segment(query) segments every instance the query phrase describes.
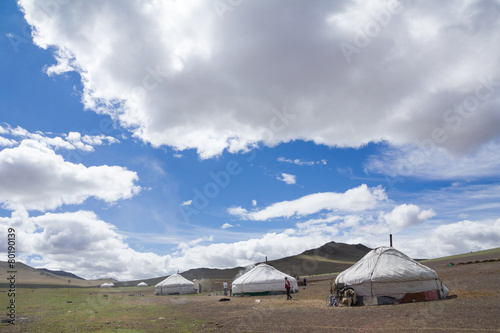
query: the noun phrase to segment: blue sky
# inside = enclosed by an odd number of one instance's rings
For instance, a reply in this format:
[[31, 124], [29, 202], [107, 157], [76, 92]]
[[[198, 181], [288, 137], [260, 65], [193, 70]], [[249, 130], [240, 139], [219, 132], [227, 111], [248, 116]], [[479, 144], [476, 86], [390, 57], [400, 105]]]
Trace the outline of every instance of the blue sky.
[[[500, 246], [500, 160], [499, 1], [450, 1], [445, 3], [393, 1], [356, 2], [288, 1], [166, 1], [150, 5], [137, 1], [23, 1], [3, 1], [0, 12], [0, 238], [6, 239], [8, 226], [16, 229], [18, 258], [32, 266], [66, 270], [86, 278], [113, 277], [123, 280], [159, 276], [198, 267], [233, 267], [296, 254], [331, 241], [375, 246], [388, 245], [389, 233], [393, 233], [395, 247], [413, 257], [437, 257]], [[0, 259], [6, 259], [5, 247]]]

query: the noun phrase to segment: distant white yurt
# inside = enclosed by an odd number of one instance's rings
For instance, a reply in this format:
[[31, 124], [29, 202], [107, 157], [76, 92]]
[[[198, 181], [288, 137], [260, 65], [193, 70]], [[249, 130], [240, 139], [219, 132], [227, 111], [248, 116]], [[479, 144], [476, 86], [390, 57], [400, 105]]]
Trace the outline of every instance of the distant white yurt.
[[440, 280], [437, 273], [430, 268], [417, 262], [399, 251], [391, 247], [379, 247], [369, 252], [355, 264], [338, 275], [335, 282], [338, 288], [345, 286], [354, 289], [359, 300], [366, 305], [387, 304], [410, 301], [420, 300], [424, 301], [447, 297], [449, 290]]
[[114, 284], [112, 283], [102, 283], [104, 284], [100, 285], [100, 288], [109, 288], [114, 287]]
[[298, 287], [297, 280], [291, 276], [286, 274], [267, 264], [260, 264], [249, 271], [232, 282], [232, 293], [235, 295], [265, 295], [283, 292], [285, 292], [285, 277], [287, 277], [291, 284], [291, 292], [298, 292]]
[[144, 287], [148, 286], [148, 284], [144, 282], [140, 282], [140, 283], [136, 285], [139, 287]]
[[184, 294], [197, 293], [193, 282], [190, 281], [178, 274], [173, 274], [156, 285], [154, 295], [159, 295], [180, 294]]

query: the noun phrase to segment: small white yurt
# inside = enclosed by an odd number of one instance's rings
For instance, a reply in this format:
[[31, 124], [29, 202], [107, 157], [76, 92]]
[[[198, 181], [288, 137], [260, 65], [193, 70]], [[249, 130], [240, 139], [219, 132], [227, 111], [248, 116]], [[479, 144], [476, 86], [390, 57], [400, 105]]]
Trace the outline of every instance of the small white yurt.
[[423, 301], [428, 300], [432, 300], [447, 297], [449, 290], [440, 280], [437, 273], [432, 269], [424, 265], [417, 262], [401, 252], [391, 247], [384, 246], [376, 248], [368, 253], [354, 265], [339, 274], [334, 282], [338, 288], [347, 287], [354, 289], [359, 301], [366, 305], [388, 304], [419, 300]]
[[267, 264], [260, 264], [249, 271], [232, 282], [232, 291], [233, 295], [266, 295], [286, 292], [285, 287], [285, 277], [287, 277], [291, 285], [291, 292], [298, 292], [298, 287], [297, 280], [291, 276], [286, 274]]
[[104, 284], [100, 285], [100, 288], [109, 288], [114, 287], [114, 284], [112, 283], [102, 283]]
[[197, 293], [193, 282], [190, 281], [178, 274], [173, 274], [156, 285], [154, 295], [159, 295], [180, 294], [184, 294]]
[[144, 282], [140, 282], [140, 283], [136, 285], [139, 287], [147, 287], [148, 285], [148, 284]]

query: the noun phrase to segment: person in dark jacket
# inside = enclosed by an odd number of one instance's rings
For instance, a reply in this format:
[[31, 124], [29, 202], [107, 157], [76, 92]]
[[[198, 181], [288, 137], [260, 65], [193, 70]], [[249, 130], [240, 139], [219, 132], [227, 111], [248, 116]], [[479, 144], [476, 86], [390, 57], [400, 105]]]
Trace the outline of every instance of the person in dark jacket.
[[285, 279], [285, 287], [287, 295], [287, 300], [293, 299], [292, 298], [292, 296], [290, 294], [291, 285], [289, 280], [288, 280], [286, 276]]

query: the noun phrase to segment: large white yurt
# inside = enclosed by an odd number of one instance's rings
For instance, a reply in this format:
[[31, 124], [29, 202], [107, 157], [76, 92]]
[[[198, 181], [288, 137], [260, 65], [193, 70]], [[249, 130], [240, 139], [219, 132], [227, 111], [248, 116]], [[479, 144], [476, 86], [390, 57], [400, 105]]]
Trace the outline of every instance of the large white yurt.
[[178, 274], [173, 274], [156, 285], [154, 295], [158, 295], [181, 294], [185, 294], [196, 293], [197, 290], [195, 288], [194, 283], [186, 279]]
[[104, 284], [100, 285], [100, 288], [109, 288], [114, 287], [114, 284], [112, 283], [102, 283]]
[[359, 301], [366, 305], [388, 304], [408, 301], [423, 300], [421, 301], [447, 298], [449, 290], [440, 280], [437, 273], [432, 269], [424, 265], [417, 262], [401, 252], [391, 247], [384, 246], [376, 248], [368, 253], [355, 264], [338, 275], [335, 282], [338, 288], [345, 287], [350, 287], [355, 291]]
[[285, 277], [287, 277], [291, 284], [291, 292], [298, 292], [298, 287], [297, 280], [291, 276], [286, 274], [267, 264], [260, 264], [249, 271], [232, 282], [232, 291], [233, 295], [267, 295], [277, 293], [286, 292], [285, 287]]
[[148, 286], [148, 284], [144, 282], [141, 282], [136, 285], [139, 287], [144, 287]]

